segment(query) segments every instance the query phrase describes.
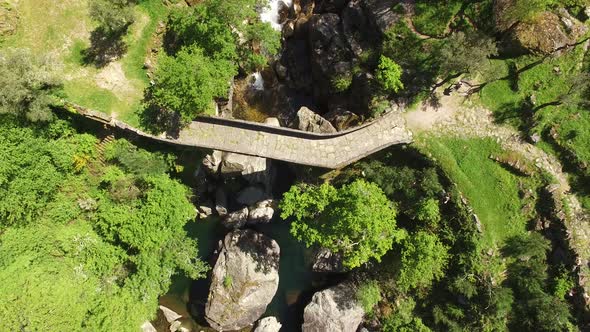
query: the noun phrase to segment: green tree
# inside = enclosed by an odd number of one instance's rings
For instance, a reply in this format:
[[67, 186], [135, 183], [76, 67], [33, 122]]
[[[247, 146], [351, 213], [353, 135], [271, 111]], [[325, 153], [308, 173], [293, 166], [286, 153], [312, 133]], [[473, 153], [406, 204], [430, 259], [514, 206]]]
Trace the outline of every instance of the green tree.
[[195, 45], [203, 49], [206, 56], [233, 61], [246, 71], [251, 71], [259, 69], [267, 63], [267, 59], [276, 54], [280, 46], [280, 33], [276, 31], [268, 24], [260, 21], [257, 9], [267, 5], [267, 0], [206, 0], [192, 8], [176, 10], [171, 14], [168, 25], [171, 32], [172, 49], [179, 49], [183, 46]]
[[441, 219], [441, 217], [438, 200], [431, 198], [425, 199], [419, 202], [416, 217], [419, 221], [423, 221], [430, 225], [435, 226]]
[[366, 313], [371, 313], [376, 305], [382, 300], [381, 291], [379, 286], [376, 281], [369, 281], [360, 285], [356, 293], [356, 298], [360, 303]]
[[572, 318], [568, 304], [564, 299], [554, 295], [548, 281], [547, 271], [546, 254], [550, 247], [550, 243], [541, 234], [534, 232], [513, 237], [508, 240], [504, 248], [505, 254], [513, 257], [514, 261], [508, 267], [508, 282], [515, 294], [514, 309], [514, 318], [509, 322], [514, 329], [542, 331], [560, 331], [571, 330], [572, 324]]
[[497, 47], [495, 41], [491, 38], [477, 32], [465, 33], [460, 31], [452, 34], [442, 45], [439, 52], [439, 59], [441, 70], [443, 75], [460, 75], [460, 74], [481, 72], [486, 67], [489, 57], [497, 54]]
[[167, 111], [175, 112], [181, 116], [184, 122], [190, 122], [196, 115], [211, 111], [214, 107], [213, 97], [226, 97], [230, 82], [233, 76], [237, 73], [236, 68], [230, 61], [222, 59], [212, 59], [205, 56], [200, 48], [194, 47], [184, 48], [177, 53], [175, 57], [164, 55], [160, 56], [154, 76], [154, 83], [148, 90], [146, 102], [148, 108], [153, 107]]
[[402, 71], [400, 66], [395, 62], [391, 59], [386, 56], [381, 55], [377, 70], [376, 71], [376, 76], [377, 80], [386, 92], [397, 92], [405, 87], [401, 81]]
[[415, 288], [422, 288], [430, 286], [434, 281], [438, 280], [443, 276], [449, 255], [448, 250], [439, 240], [435, 235], [422, 231], [420, 231], [404, 239], [401, 245], [401, 264], [396, 276], [396, 284], [400, 290], [405, 291]]
[[343, 255], [343, 265], [347, 268], [354, 268], [363, 264], [372, 258], [379, 260], [391, 248], [392, 244], [398, 242], [405, 236], [405, 231], [396, 228], [396, 211], [381, 190], [374, 184], [361, 180], [357, 180], [338, 189], [328, 184], [323, 184], [319, 186], [312, 186], [306, 185], [294, 186], [284, 195], [280, 205], [282, 212], [281, 216], [285, 219], [291, 217], [295, 218], [291, 224], [291, 234], [308, 246], [317, 245]]
[[13, 114], [27, 119], [34, 122], [41, 121], [48, 121], [53, 118], [53, 114], [50, 108], [54, 100], [54, 96], [57, 92], [61, 84], [54, 72], [51, 68], [54, 67], [48, 59], [42, 59], [34, 57], [29, 50], [22, 49], [6, 49], [0, 51], [0, 114]]
[[422, 321], [422, 319], [414, 314], [414, 311], [416, 304], [414, 300], [410, 298], [403, 298], [397, 301], [396, 309], [390, 314], [385, 317], [383, 324], [383, 332], [427, 332], [431, 331]]
[[109, 35], [118, 34], [126, 30], [129, 25], [133, 23], [134, 19], [132, 6], [135, 4], [135, 0], [91, 0], [89, 12], [91, 18], [97, 22], [99, 26], [99, 28]]

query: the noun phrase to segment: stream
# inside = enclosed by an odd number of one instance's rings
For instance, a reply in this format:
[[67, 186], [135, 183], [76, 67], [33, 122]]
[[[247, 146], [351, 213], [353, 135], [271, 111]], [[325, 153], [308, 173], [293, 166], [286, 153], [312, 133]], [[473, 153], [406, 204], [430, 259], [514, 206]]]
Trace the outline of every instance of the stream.
[[[290, 224], [280, 218], [279, 213], [275, 213], [272, 221], [267, 224], [248, 227], [273, 238], [280, 245], [279, 281], [278, 290], [262, 317], [275, 316], [282, 325], [281, 331], [300, 331], [303, 320], [303, 311], [315, 292], [340, 280], [343, 276], [312, 272], [310, 260], [306, 258], [311, 252], [289, 234]], [[204, 311], [207, 300], [211, 278], [210, 273], [205, 279], [191, 280], [181, 276], [174, 276], [168, 293], [159, 299], [159, 304], [171, 309], [182, 316], [182, 326], [191, 331], [216, 331], [209, 327], [204, 318]], [[215, 263], [214, 258], [219, 243], [229, 231], [221, 223], [218, 217], [214, 215], [202, 220], [196, 220], [187, 224], [185, 228], [189, 236], [198, 241], [199, 257], [213, 267]], [[274, 92], [271, 87], [266, 86], [262, 73], [256, 72], [237, 84], [245, 84], [244, 91], [258, 96], [257, 101], [234, 110], [234, 116], [241, 119], [258, 122], [264, 121], [267, 117], [276, 116], [275, 111], [266, 101]], [[278, 171], [273, 189], [274, 198], [280, 198], [290, 187], [296, 178], [288, 164], [273, 161]], [[268, 7], [263, 10], [260, 17], [263, 22], [269, 22], [275, 30], [280, 31], [279, 14], [281, 1], [290, 7], [293, 0], [271, 0]], [[180, 158], [180, 163], [187, 169], [179, 179], [188, 186], [194, 188], [196, 184], [193, 175], [201, 160], [197, 154], [189, 157]], [[305, 96], [301, 96], [293, 91], [288, 91], [288, 102], [294, 107], [310, 105], [311, 99]], [[168, 332], [169, 326], [160, 309], [156, 318], [152, 323], [158, 332]], [[250, 331], [252, 328], [246, 328], [241, 331]]]

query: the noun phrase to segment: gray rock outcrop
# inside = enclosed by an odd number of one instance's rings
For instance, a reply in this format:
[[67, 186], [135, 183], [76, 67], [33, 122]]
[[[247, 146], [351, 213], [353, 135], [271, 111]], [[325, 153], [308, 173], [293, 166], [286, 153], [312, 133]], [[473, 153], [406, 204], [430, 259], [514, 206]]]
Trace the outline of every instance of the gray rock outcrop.
[[355, 332], [362, 321], [365, 312], [355, 298], [354, 288], [347, 284], [340, 284], [340, 285], [318, 292], [314, 294], [311, 301], [304, 309], [304, 323], [302, 327], [302, 332]]
[[248, 224], [264, 224], [269, 223], [272, 219], [274, 215], [274, 210], [273, 206], [275, 201], [269, 199], [258, 202], [254, 205], [250, 209], [248, 217]]
[[345, 270], [343, 263], [343, 257], [339, 254], [335, 254], [328, 249], [320, 248], [314, 254], [312, 270], [316, 272], [344, 272]]
[[268, 117], [270, 118], [266, 118], [264, 122], [267, 125], [276, 127], [280, 127], [280, 123], [278, 119], [275, 117]]
[[256, 327], [253, 332], [279, 332], [282, 326], [275, 317], [267, 317], [258, 321], [256, 325]]
[[222, 221], [222, 223], [226, 228], [231, 229], [238, 229], [244, 226], [248, 220], [249, 212], [249, 208], [245, 207], [241, 209], [228, 214], [225, 217]]
[[363, 0], [363, 6], [372, 24], [377, 28], [379, 32], [384, 33], [399, 20], [403, 16], [393, 11], [394, 4], [400, 3], [400, 1], [384, 0]]
[[153, 325], [149, 321], [145, 321], [140, 327], [141, 331], [144, 332], [157, 332], [157, 331]]
[[224, 216], [228, 213], [227, 206], [228, 208], [228, 201], [227, 194], [223, 188], [224, 187], [218, 187], [215, 192], [215, 209], [218, 215], [223, 217]]
[[513, 30], [510, 36], [517, 47], [531, 51], [536, 53], [549, 54], [569, 45], [575, 44], [581, 36], [582, 36], [588, 31], [587, 27], [576, 19], [570, 16], [568, 12], [564, 10], [558, 14], [550, 12], [542, 13], [538, 19], [530, 23], [519, 22]]
[[324, 115], [325, 119], [329, 121], [339, 132], [353, 126], [357, 125], [360, 121], [359, 116], [345, 109], [339, 108], [340, 109], [335, 109], [329, 112]]
[[213, 328], [221, 331], [230, 330], [239, 330], [255, 322], [263, 314], [277, 291], [279, 279], [278, 273], [280, 249], [277, 243], [269, 237], [251, 230], [241, 230], [228, 233], [223, 241], [221, 251], [212, 272], [212, 280], [205, 310], [205, 317], [207, 321]]
[[332, 124], [328, 121], [319, 115], [315, 113], [306, 107], [301, 107], [297, 113], [297, 117], [296, 122], [297, 128], [300, 130], [318, 133], [334, 133], [337, 131]]

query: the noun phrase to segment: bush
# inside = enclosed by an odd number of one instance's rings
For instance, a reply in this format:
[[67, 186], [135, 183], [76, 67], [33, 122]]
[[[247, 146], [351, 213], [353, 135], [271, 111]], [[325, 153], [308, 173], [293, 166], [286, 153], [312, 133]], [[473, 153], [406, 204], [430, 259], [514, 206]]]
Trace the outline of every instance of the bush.
[[376, 76], [377, 80], [386, 92], [397, 92], [405, 87], [401, 81], [402, 70], [400, 66], [395, 62], [391, 59], [386, 56], [382, 55], [380, 58], [379, 64], [376, 72]]
[[368, 314], [372, 312], [374, 307], [376, 306], [381, 299], [381, 292], [379, 287], [376, 281], [370, 281], [361, 285], [357, 291], [356, 294], [357, 301], [359, 301], [365, 312]]

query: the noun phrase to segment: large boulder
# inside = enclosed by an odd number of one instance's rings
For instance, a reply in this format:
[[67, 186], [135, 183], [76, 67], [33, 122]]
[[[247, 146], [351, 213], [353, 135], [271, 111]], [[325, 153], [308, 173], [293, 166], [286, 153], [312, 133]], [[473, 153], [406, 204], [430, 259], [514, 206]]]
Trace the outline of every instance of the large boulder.
[[253, 332], [279, 332], [282, 326], [275, 317], [268, 317], [261, 319], [256, 325], [256, 327]]
[[396, 0], [363, 0], [362, 4], [369, 19], [372, 24], [380, 33], [384, 33], [392, 26], [396, 23], [403, 17], [401, 14], [394, 12], [393, 7], [402, 1]]
[[343, 258], [341, 254], [335, 253], [327, 249], [321, 248], [314, 252], [312, 270], [316, 272], [331, 272], [336, 273], [341, 272], [345, 272], [346, 270], [343, 265]]
[[517, 24], [512, 31], [510, 35], [511, 40], [514, 44], [514, 47], [535, 53], [550, 54], [564, 47], [575, 44], [581, 36], [587, 32], [588, 28], [576, 19], [572, 17], [564, 10], [558, 14], [551, 12], [545, 12], [541, 14], [533, 21], [529, 23], [522, 22]]
[[212, 280], [205, 310], [205, 318], [212, 328], [222, 331], [229, 330], [239, 330], [250, 325], [260, 318], [277, 291], [279, 279], [278, 271], [279, 265], [280, 248], [274, 240], [266, 236], [251, 230], [241, 230], [228, 233], [223, 241], [221, 251], [212, 272]]
[[351, 0], [342, 12], [341, 16], [343, 33], [344, 37], [347, 42], [349, 47], [357, 57], [361, 55], [364, 49], [370, 45], [364, 45], [375, 35], [369, 27], [370, 25], [364, 10], [361, 6], [361, 0]]
[[309, 32], [310, 60], [313, 80], [313, 95], [321, 103], [327, 104], [330, 96], [339, 94], [338, 88], [335, 87], [334, 81], [349, 76], [353, 66], [353, 62], [354, 55], [349, 46], [341, 26], [340, 17], [336, 14], [329, 13], [320, 15], [313, 15], [309, 21]]
[[269, 223], [272, 219], [274, 215], [274, 210], [273, 206], [275, 201], [269, 199], [259, 202], [255, 205], [251, 207], [249, 212], [247, 224], [264, 224]]
[[338, 131], [341, 131], [354, 126], [360, 122], [360, 119], [358, 115], [347, 110], [343, 108], [337, 108], [330, 111], [324, 115], [325, 119], [329, 121]]
[[518, 19], [509, 13], [511, 9], [515, 4], [515, 0], [495, 0], [493, 8], [494, 12], [495, 25], [497, 30], [505, 33], [504, 41], [506, 50], [515, 53], [531, 53], [550, 54], [566, 46], [575, 44], [587, 31], [587, 27], [575, 18], [566, 10], [562, 8], [554, 12], [550, 11], [542, 12], [532, 19], [528, 21], [518, 21]]
[[231, 176], [240, 175], [245, 179], [252, 184], [258, 183], [263, 184], [269, 188], [271, 185], [273, 174], [270, 161], [265, 158], [251, 156], [233, 153], [224, 153], [220, 167], [220, 172], [222, 176]]
[[216, 189], [215, 196], [215, 209], [218, 215], [223, 217], [224, 216], [228, 213], [228, 201], [227, 194], [224, 189], [223, 187], [219, 187]]
[[248, 220], [249, 212], [249, 208], [245, 207], [241, 209], [228, 214], [225, 217], [222, 221], [222, 223], [226, 228], [231, 229], [238, 229], [244, 226]]
[[334, 133], [337, 131], [332, 124], [328, 121], [319, 115], [315, 113], [306, 107], [301, 107], [297, 113], [296, 124], [299, 130], [307, 131], [317, 133]]
[[150, 321], [145, 321], [140, 327], [141, 332], [157, 332], [157, 331], [153, 325], [152, 325]]
[[312, 298], [311, 302], [304, 308], [304, 323], [302, 327], [302, 332], [355, 332], [362, 321], [364, 315], [364, 311], [361, 306], [356, 300], [354, 288], [347, 284], [340, 284], [340, 285], [315, 293]]

